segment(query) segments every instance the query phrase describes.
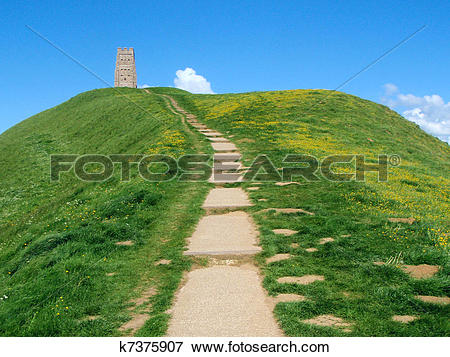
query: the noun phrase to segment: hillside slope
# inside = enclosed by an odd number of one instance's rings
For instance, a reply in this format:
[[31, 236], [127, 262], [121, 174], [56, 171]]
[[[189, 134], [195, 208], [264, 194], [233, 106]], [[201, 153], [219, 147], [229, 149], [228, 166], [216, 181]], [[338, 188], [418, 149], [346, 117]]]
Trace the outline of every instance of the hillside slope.
[[[401, 166], [389, 166], [388, 182], [379, 182], [376, 173], [367, 173], [365, 182], [333, 182], [320, 177], [320, 181], [306, 182], [301, 176], [294, 179], [300, 183], [281, 186], [268, 182], [255, 187], [250, 183], [244, 184], [256, 206], [251, 209], [260, 229], [263, 251], [258, 260], [265, 276], [264, 284], [270, 295], [290, 293], [304, 296], [304, 301], [276, 304], [275, 313], [285, 333], [294, 336], [447, 336], [450, 332], [448, 324], [450, 272], [448, 239], [450, 235], [450, 191], [450, 149], [448, 145], [425, 133], [418, 127], [384, 106], [343, 93], [320, 90], [295, 90], [288, 91], [219, 95], [173, 95], [209, 127], [224, 133], [237, 145], [247, 166], [261, 153], [269, 156], [279, 168], [286, 154], [308, 154], [320, 159], [333, 154], [363, 154], [369, 163], [376, 162], [379, 154], [397, 155], [401, 157]], [[307, 285], [279, 283], [279, 277], [320, 275], [324, 281]], [[299, 208], [312, 214], [279, 214], [270, 208]], [[347, 328], [335, 326], [330, 322], [330, 315], [347, 322]], [[338, 165], [336, 169], [345, 173], [355, 172], [353, 165]], [[283, 260], [268, 264], [265, 259], [282, 253]], [[294, 232], [287, 237], [276, 233], [275, 229], [288, 229]], [[304, 321], [317, 318], [326, 324], [316, 325]], [[413, 322], [401, 323], [394, 319], [405, 319]]]
[[[154, 291], [149, 301], [139, 308], [150, 310], [151, 318], [144, 329], [146, 335], [159, 335], [164, 333], [167, 316], [164, 312], [170, 305], [171, 296], [179, 281], [182, 271], [190, 264], [181, 255], [185, 237], [193, 227], [200, 212], [200, 204], [207, 191], [207, 185], [169, 182], [163, 185], [144, 181], [133, 171], [129, 182], [120, 182], [120, 166], [116, 166], [113, 177], [104, 182], [92, 183], [77, 180], [72, 172], [62, 173], [60, 182], [50, 182], [50, 154], [140, 154], [160, 152], [176, 155], [205, 149], [206, 145], [195, 137], [168, 108], [164, 98], [146, 91], [123, 88], [119, 90], [105, 89], [83, 93], [56, 107], [43, 112], [20, 123], [0, 136], [0, 294], [7, 297], [0, 300], [0, 336], [118, 335], [117, 328], [130, 318], [132, 299], [141, 296], [142, 292]], [[170, 265], [155, 265], [161, 258], [173, 261]], [[134, 245], [115, 245], [130, 240]]]
[[[168, 94], [210, 127], [225, 133], [239, 148], [248, 166], [259, 153], [268, 154], [278, 168], [287, 153], [309, 154], [321, 158], [331, 154], [363, 154], [372, 162], [381, 154], [398, 154], [402, 160], [401, 166], [391, 167], [388, 183], [377, 182], [375, 174], [368, 174], [365, 182], [331, 182], [324, 180], [280, 187], [268, 182], [250, 194], [255, 204], [251, 211], [260, 229], [263, 251], [257, 258], [265, 276], [264, 284], [269, 294], [296, 293], [307, 297], [303, 302], [278, 304], [274, 312], [287, 335], [346, 335], [341, 331], [324, 327], [312, 327], [299, 321], [322, 314], [334, 314], [352, 322], [354, 336], [419, 335], [448, 335], [447, 306], [424, 303], [416, 295], [448, 296], [449, 168], [450, 149], [448, 145], [429, 135], [386, 107], [342, 93], [319, 90], [303, 90], [217, 95], [194, 95], [171, 88], [131, 89], [124, 88], [89, 91], [26, 120], [0, 135], [0, 296], [8, 296], [0, 301], [0, 336], [121, 335], [120, 326], [130, 319], [131, 313], [150, 313], [150, 318], [137, 335], [161, 335], [165, 333], [168, 309], [183, 272], [191, 262], [182, 256], [182, 250], [201, 213], [200, 205], [210, 187], [208, 183], [145, 182], [133, 170], [131, 182], [121, 182], [118, 169], [110, 180], [100, 183], [79, 182], [71, 173], [63, 174], [60, 182], [49, 182], [49, 155], [55, 153], [84, 154], [88, 153], [129, 154], [211, 152], [208, 143], [195, 134], [169, 109], [162, 94]], [[427, 264], [439, 266], [439, 273], [428, 279], [413, 279], [393, 264], [374, 265], [375, 260], [385, 262], [400, 255], [397, 264]], [[320, 274], [326, 277], [324, 285], [279, 284], [276, 279], [282, 275]], [[297, 207], [313, 212], [315, 216], [266, 213], [260, 211], [273, 207]], [[409, 324], [391, 322], [391, 315], [418, 315], [419, 319]], [[293, 258], [267, 265], [264, 259], [277, 253], [289, 253]], [[288, 238], [272, 233], [275, 228], [288, 228], [298, 232]], [[415, 218], [413, 225], [388, 222], [392, 217]], [[150, 296], [142, 306], [137, 306], [134, 298]], [[334, 242], [321, 245], [319, 239], [333, 236]], [[172, 260], [168, 266], [155, 264], [162, 259]], [[115, 244], [131, 240], [132, 246]], [[304, 250], [312, 247], [318, 250], [312, 253]]]
[[239, 146], [249, 164], [258, 153], [268, 153], [278, 168], [286, 154], [297, 153], [312, 155], [320, 160], [329, 155], [342, 154], [363, 154], [368, 163], [378, 162], [378, 154], [397, 155], [401, 157], [401, 166], [390, 168], [389, 184], [377, 183], [375, 175], [368, 174], [367, 185], [376, 189], [381, 198], [387, 201], [392, 200], [389, 205], [381, 204], [378, 208], [388, 210], [390, 205], [395, 206], [392, 213], [399, 214], [412, 214], [418, 218], [425, 218], [447, 224], [449, 178], [450, 168], [450, 146], [423, 131], [415, 124], [405, 119], [387, 107], [344, 93], [322, 90], [290, 90], [292, 91], [259, 92], [240, 94], [214, 95], [175, 95], [185, 106], [189, 108], [211, 127], [234, 136], [234, 140]]

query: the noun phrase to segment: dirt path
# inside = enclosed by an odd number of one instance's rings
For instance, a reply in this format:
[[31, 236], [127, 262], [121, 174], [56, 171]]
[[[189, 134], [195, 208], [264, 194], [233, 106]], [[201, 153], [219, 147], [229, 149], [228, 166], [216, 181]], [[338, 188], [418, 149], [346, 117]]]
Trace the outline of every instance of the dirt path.
[[200, 221], [188, 244], [186, 255], [208, 257], [209, 265], [192, 270], [186, 275], [184, 283], [177, 293], [168, 330], [168, 336], [282, 336], [283, 334], [273, 316], [274, 300], [268, 297], [262, 286], [262, 279], [257, 268], [249, 257], [262, 249], [258, 246], [258, 232], [250, 215], [245, 212], [245, 208], [252, 205], [245, 191], [240, 188], [227, 188], [219, 187], [224, 183], [241, 182], [242, 176], [236, 169], [241, 168], [240, 156], [237, 147], [220, 133], [210, 129], [206, 125], [199, 123], [194, 115], [185, 111], [171, 96], [163, 95], [169, 102], [170, 111], [177, 112], [193, 130], [197, 130], [210, 140], [214, 149], [216, 162], [210, 182], [215, 183], [218, 187], [211, 190], [203, 205], [206, 214]]

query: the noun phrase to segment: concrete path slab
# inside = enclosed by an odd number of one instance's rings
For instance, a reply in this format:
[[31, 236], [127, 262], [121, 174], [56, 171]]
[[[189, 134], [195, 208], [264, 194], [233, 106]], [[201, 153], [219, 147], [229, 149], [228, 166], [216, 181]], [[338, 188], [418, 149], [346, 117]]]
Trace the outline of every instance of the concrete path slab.
[[214, 266], [207, 268], [194, 270], [188, 273], [186, 285], [181, 288], [177, 296], [168, 330], [168, 336], [173, 337], [196, 336], [232, 337], [265, 336], [283, 336], [281, 331], [272, 314], [273, 303], [266, 295], [262, 287], [262, 280], [253, 266]]
[[240, 188], [213, 188], [209, 193], [202, 207], [206, 209], [234, 208], [241, 207], [246, 207], [254, 205], [249, 201], [247, 194]]
[[230, 142], [227, 138], [223, 137], [208, 137], [209, 140], [213, 142], [228, 142], [228, 143]]
[[204, 216], [200, 221], [195, 231], [189, 240], [188, 249], [185, 253], [187, 255], [200, 255], [219, 254], [225, 251], [227, 255], [239, 254], [255, 254], [261, 251], [261, 247], [258, 246], [258, 234], [253, 221], [250, 215], [243, 211], [238, 211], [225, 214]]
[[219, 154], [214, 154], [214, 161], [217, 162], [235, 162], [241, 159], [241, 157], [240, 153], [217, 153]]
[[214, 163], [213, 170], [218, 173], [229, 170], [239, 170], [242, 168], [242, 164], [238, 161], [229, 161], [231, 162], [225, 161], [215, 161]]
[[224, 134], [222, 134], [219, 132], [213, 131], [215, 132], [202, 132], [202, 134], [208, 137], [219, 137], [223, 135]]
[[242, 182], [243, 181], [243, 177], [241, 174], [237, 173], [214, 173], [208, 180], [208, 182], [213, 183], [219, 184], [230, 183]]
[[238, 150], [235, 144], [231, 143], [216, 142], [212, 142], [211, 145], [216, 152], [221, 152], [219, 151], [226, 152], [234, 151]]

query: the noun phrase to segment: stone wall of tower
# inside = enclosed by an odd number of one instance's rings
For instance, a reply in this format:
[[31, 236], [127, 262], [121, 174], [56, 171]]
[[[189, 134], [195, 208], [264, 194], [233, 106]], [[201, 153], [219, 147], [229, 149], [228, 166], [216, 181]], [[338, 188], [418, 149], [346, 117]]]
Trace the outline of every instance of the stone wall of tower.
[[126, 87], [137, 88], [137, 79], [135, 63], [135, 57], [133, 48], [118, 48], [117, 51], [116, 67], [115, 72], [115, 87]]

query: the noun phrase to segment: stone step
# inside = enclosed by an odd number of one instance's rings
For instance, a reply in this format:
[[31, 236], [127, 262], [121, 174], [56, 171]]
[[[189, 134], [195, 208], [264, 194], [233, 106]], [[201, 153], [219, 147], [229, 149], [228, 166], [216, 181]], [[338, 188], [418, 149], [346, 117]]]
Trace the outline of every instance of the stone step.
[[223, 173], [221, 174], [213, 174], [208, 180], [208, 182], [213, 183], [219, 184], [232, 183], [242, 182], [243, 180], [243, 176], [237, 173]]
[[216, 152], [221, 152], [219, 151], [226, 152], [236, 151], [238, 150], [234, 143], [230, 143], [232, 142], [227, 143], [223, 142], [212, 142], [211, 145]]
[[247, 171], [248, 169], [249, 171], [249, 167], [243, 166], [240, 161], [232, 162], [228, 162], [216, 161], [214, 166], [213, 169], [215, 171], [221, 171], [224, 173], [229, 173], [238, 172], [242, 173]]
[[213, 166], [213, 170], [216, 171], [222, 171], [235, 169], [233, 170], [239, 170], [243, 167], [240, 161], [215, 161]]
[[222, 134], [218, 132], [203, 132], [201, 133], [207, 137], [219, 137], [223, 135], [224, 134]]
[[204, 216], [198, 224], [194, 233], [189, 239], [188, 249], [184, 254], [191, 255], [223, 255], [228, 254], [233, 255], [258, 253], [261, 249], [258, 245], [258, 234], [253, 221], [250, 215], [243, 211], [237, 211], [224, 214]]
[[245, 191], [240, 188], [213, 188], [209, 193], [202, 207], [202, 208], [207, 209], [228, 209], [253, 206], [253, 205], [249, 200], [247, 195]]
[[235, 162], [241, 159], [241, 154], [239, 153], [217, 153], [219, 154], [214, 154], [214, 161], [219, 162]]
[[219, 161], [214, 163], [213, 169], [213, 173], [216, 175], [225, 174], [240, 174], [244, 171], [245, 171], [243, 167], [240, 162], [221, 162]]
[[230, 143], [230, 142], [227, 138], [223, 137], [208, 137], [208, 141], [209, 140], [213, 142], [225, 142]]
[[190, 271], [187, 275], [187, 281], [177, 294], [175, 304], [172, 310], [172, 317], [169, 323], [168, 336], [172, 337], [189, 336], [239, 337], [252, 336], [264, 336], [277, 337], [283, 335], [273, 317], [273, 303], [266, 295], [262, 287], [262, 279], [254, 266], [248, 265], [237, 266], [216, 266]]

